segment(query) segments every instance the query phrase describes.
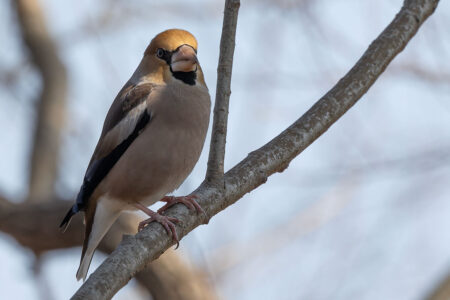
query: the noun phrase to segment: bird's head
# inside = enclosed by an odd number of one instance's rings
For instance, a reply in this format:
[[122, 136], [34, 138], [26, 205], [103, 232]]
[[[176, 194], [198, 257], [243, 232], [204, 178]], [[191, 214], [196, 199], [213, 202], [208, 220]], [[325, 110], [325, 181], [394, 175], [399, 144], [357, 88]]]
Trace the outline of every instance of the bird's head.
[[202, 71], [197, 58], [197, 42], [194, 36], [187, 31], [178, 29], [171, 29], [163, 32], [154, 37], [150, 44], [145, 51], [144, 56], [145, 65], [150, 67], [149, 72], [154, 74], [153, 78], [158, 77], [166, 83], [171, 80], [176, 79], [190, 85], [194, 85], [198, 83], [205, 85]]

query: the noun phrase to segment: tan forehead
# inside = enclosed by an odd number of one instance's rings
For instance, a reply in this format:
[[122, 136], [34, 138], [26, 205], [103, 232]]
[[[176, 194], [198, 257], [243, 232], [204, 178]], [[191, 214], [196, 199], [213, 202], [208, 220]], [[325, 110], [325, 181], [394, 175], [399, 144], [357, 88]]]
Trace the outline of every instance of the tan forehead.
[[171, 29], [163, 32], [157, 35], [151, 42], [149, 46], [146, 51], [146, 53], [155, 53], [157, 48], [162, 48], [169, 51], [172, 51], [176, 49], [180, 46], [184, 44], [190, 45], [197, 51], [197, 42], [195, 38], [192, 34], [187, 31], [178, 29]]

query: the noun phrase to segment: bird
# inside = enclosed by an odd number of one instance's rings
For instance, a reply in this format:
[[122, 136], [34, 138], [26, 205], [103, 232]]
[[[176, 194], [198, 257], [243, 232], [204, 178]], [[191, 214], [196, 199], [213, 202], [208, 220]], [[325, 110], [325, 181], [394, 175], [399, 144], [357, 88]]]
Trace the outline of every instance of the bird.
[[[133, 74], [116, 96], [106, 116], [100, 137], [88, 166], [79, 192], [74, 205], [70, 208], [59, 227], [65, 232], [74, 214], [84, 212], [85, 233], [79, 267], [76, 276], [77, 280], [85, 279], [95, 250], [103, 237], [123, 210], [141, 210], [150, 217], [139, 223], [138, 230], [142, 230], [146, 225], [154, 221], [159, 222], [178, 244], [178, 237], [175, 230], [175, 224], [178, 220], [163, 214], [167, 208], [177, 203], [183, 203], [190, 209], [195, 209], [199, 212], [204, 212], [193, 196], [175, 197], [166, 195], [177, 189], [191, 172], [199, 159], [205, 140], [209, 124], [211, 105], [210, 95], [197, 56], [197, 40], [190, 32], [180, 29], [170, 29], [160, 33], [153, 38], [144, 53], [142, 60]], [[155, 213], [147, 207], [162, 200], [167, 203]]]

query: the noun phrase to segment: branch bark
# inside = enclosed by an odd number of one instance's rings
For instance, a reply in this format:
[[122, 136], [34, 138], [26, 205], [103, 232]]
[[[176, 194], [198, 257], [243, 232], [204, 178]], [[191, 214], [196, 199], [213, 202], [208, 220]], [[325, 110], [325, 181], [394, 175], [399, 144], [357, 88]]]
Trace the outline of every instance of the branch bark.
[[[183, 237], [199, 225], [208, 221], [211, 217], [235, 202], [243, 196], [265, 182], [270, 175], [276, 172], [282, 172], [292, 160], [321, 135], [362, 97], [381, 74], [396, 55], [401, 52], [423, 23], [435, 10], [439, 0], [405, 0], [403, 6], [394, 19], [369, 47], [352, 69], [324, 96], [298, 120], [271, 141], [259, 149], [251, 153], [242, 161], [224, 175], [225, 190], [204, 183], [192, 193], [197, 196], [199, 204], [204, 208], [206, 215], [197, 215], [181, 205], [176, 205], [167, 211], [167, 215], [178, 218], [181, 222], [176, 228], [179, 237]], [[88, 279], [75, 294], [72, 299], [109, 299], [140, 270], [153, 260], [157, 258], [174, 243], [159, 224], [153, 223], [135, 236], [125, 236], [121, 244]]]
[[28, 49], [33, 62], [42, 76], [42, 90], [39, 97], [33, 146], [30, 164], [29, 191], [28, 202], [35, 202], [45, 201], [53, 196], [53, 190], [58, 174], [59, 153], [61, 132], [64, 124], [67, 90], [67, 75], [65, 67], [59, 57], [57, 47], [53, 41], [47, 29], [44, 16], [37, 0], [19, 0], [12, 1], [16, 9], [24, 43]]
[[[40, 203], [24, 203], [16, 204], [7, 200], [0, 195], [0, 231], [10, 235], [23, 246], [33, 251], [37, 257], [42, 253], [52, 250], [81, 246], [83, 239], [83, 227], [81, 215], [76, 215], [65, 233], [61, 233], [56, 225], [60, 222], [60, 217], [67, 211], [68, 201], [54, 198]], [[155, 300], [169, 299], [180, 300], [205, 300], [218, 299], [207, 278], [202, 272], [188, 265], [172, 251], [167, 251], [165, 255], [156, 262], [150, 264], [135, 276], [138, 282], [146, 288]], [[142, 219], [130, 213], [120, 217], [102, 241], [99, 247], [100, 251], [109, 254], [115, 249], [120, 242], [123, 233], [136, 234], [138, 224]]]
[[225, 5], [223, 25], [220, 46], [220, 51], [217, 72], [217, 80], [216, 93], [212, 131], [208, 164], [206, 175], [206, 181], [211, 184], [217, 184], [223, 180], [224, 170], [224, 164], [226, 140], [227, 128], [227, 121], [228, 117], [231, 80], [233, 60], [238, 13], [240, 5], [240, 0], [226, 0]]

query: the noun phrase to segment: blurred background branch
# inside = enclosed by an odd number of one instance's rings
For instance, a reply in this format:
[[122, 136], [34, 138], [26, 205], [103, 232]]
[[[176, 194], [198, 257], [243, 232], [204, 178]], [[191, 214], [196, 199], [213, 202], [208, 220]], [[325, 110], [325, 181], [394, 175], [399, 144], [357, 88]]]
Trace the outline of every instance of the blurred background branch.
[[34, 139], [30, 163], [29, 190], [28, 201], [33, 202], [45, 201], [53, 196], [55, 182], [58, 176], [61, 137], [64, 126], [66, 111], [67, 81], [67, 72], [59, 56], [56, 44], [53, 41], [47, 29], [43, 13], [38, 0], [18, 0], [12, 1], [16, 8], [18, 20], [21, 29], [23, 41], [27, 48], [32, 61], [40, 73], [42, 81], [42, 86], [36, 110], [36, 125], [34, 129]]
[[443, 281], [439, 282], [439, 284], [435, 286], [433, 291], [432, 292], [427, 298], [427, 300], [446, 300], [450, 299], [450, 275], [446, 277], [445, 277]]

